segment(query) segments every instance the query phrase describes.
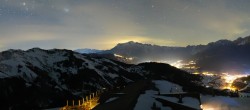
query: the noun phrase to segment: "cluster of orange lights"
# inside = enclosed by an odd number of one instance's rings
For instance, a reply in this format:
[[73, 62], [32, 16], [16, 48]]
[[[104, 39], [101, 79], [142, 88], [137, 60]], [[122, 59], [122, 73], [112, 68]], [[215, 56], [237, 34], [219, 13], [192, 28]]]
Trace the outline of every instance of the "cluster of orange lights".
[[235, 80], [242, 77], [246, 77], [248, 75], [234, 74], [223, 73], [221, 74], [215, 74], [210, 72], [206, 72], [198, 73], [200, 72], [196, 72], [192, 74], [198, 74], [208, 76], [212, 76], [210, 77], [216, 76], [220, 76], [222, 80], [224, 83], [222, 87], [220, 88], [223, 89], [228, 89], [233, 91], [237, 91], [235, 90], [239, 89], [233, 86], [232, 85]]
[[222, 88], [232, 90], [234, 91], [238, 89], [237, 88], [233, 86], [232, 85], [235, 80], [242, 77], [246, 77], [247, 75], [234, 74], [222, 73], [222, 79], [224, 79], [227, 85]]
[[178, 60], [178, 61], [172, 63], [169, 65], [176, 67], [176, 68], [189, 69], [197, 69], [199, 68], [195, 66], [196, 64], [196, 62], [194, 61], [190, 61], [187, 63], [183, 63], [183, 61], [182, 60]]

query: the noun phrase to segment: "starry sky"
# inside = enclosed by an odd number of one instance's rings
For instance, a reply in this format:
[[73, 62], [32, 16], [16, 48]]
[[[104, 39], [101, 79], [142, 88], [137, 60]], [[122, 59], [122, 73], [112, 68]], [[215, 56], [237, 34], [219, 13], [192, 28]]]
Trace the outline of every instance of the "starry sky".
[[153, 44], [171, 46], [182, 46], [204, 44], [221, 39], [227, 39], [232, 40], [238, 37], [244, 37], [250, 35], [250, 0], [0, 0], [0, 50], [13, 49], [27, 49], [35, 47], [45, 48], [43, 49], [60, 48], [72, 49], [85, 48], [108, 49], [114, 47], [117, 43], [121, 43], [129, 41], [134, 41]]

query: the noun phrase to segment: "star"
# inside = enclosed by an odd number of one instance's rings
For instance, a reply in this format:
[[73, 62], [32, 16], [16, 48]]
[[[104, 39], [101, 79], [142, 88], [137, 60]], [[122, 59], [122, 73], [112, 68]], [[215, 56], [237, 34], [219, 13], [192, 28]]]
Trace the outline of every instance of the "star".
[[153, 5], [150, 7], [154, 8], [156, 6]]
[[68, 13], [70, 10], [67, 8], [62, 9], [64, 10], [64, 12]]
[[22, 5], [25, 6], [26, 6], [26, 2], [23, 2]]

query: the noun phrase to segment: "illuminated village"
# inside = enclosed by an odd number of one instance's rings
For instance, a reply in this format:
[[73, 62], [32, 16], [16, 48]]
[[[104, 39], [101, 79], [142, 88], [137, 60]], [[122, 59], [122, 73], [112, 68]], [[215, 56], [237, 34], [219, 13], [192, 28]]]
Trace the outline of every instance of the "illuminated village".
[[[182, 60], [180, 60], [176, 62], [171, 64], [171, 65], [189, 72], [189, 73], [203, 76], [203, 85], [208, 88], [209, 87], [215, 88], [217, 89], [228, 90], [235, 91], [239, 91], [244, 88], [238, 88], [233, 85], [233, 84], [236, 80], [237, 79], [245, 77], [249, 76], [245, 74], [244, 74], [220, 73], [215, 73], [206, 71], [200, 72], [198, 71], [199, 67], [197, 67], [195, 61], [190, 61], [187, 63], [182, 63]], [[248, 82], [244, 81], [240, 81], [243, 83], [248, 84]], [[247, 86], [246, 84], [245, 86]]]

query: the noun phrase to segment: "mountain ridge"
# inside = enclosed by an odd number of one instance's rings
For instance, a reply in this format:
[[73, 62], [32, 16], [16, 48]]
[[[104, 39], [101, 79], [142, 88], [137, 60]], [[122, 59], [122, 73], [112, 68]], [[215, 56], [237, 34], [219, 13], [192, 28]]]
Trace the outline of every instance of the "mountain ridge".
[[[111, 49], [99, 53], [101, 57], [103, 53], [104, 54], [111, 54], [111, 55], [103, 55], [108, 56], [107, 58], [115, 59], [114, 56], [112, 57], [112, 54], [118, 54], [119, 55], [124, 56], [124, 58], [133, 58], [133, 60], [129, 60], [117, 58], [117, 60], [122, 62], [136, 64], [144, 62], [163, 62], [171, 64], [172, 63], [180, 60], [189, 61], [193, 60], [197, 62], [198, 66], [199, 66], [204, 70], [221, 72], [222, 71], [226, 71], [227, 69], [236, 70], [239, 72], [244, 72], [249, 70], [245, 70], [250, 67], [250, 63], [242, 61], [244, 58], [249, 60], [248, 54], [249, 56], [250, 35], [245, 37], [240, 37], [234, 40], [230, 40], [224, 39], [213, 42], [211, 42], [206, 45], [189, 45], [185, 47], [178, 47], [162, 46], [147, 44], [131, 41], [124, 43], [120, 43]], [[220, 56], [226, 56], [222, 58]], [[213, 64], [215, 66], [209, 66]], [[215, 70], [212, 69], [215, 68]]]
[[86, 48], [84, 49], [77, 49], [73, 51], [84, 54], [99, 53], [104, 51], [102, 50], [92, 49]]
[[[0, 52], [0, 98], [4, 103], [0, 104], [0, 109], [21, 109], [19, 108], [28, 109], [40, 109], [44, 108], [64, 106], [66, 100], [73, 99], [80, 99], [85, 96], [98, 90], [113, 88], [122, 86], [146, 78], [161, 78], [165, 77], [169, 80], [174, 81], [183, 85], [186, 84], [192, 85], [196, 80], [199, 81], [199, 77], [178, 69], [167, 64], [155, 63], [144, 63], [137, 65], [127, 64], [101, 57], [94, 57], [90, 55], [82, 54], [70, 50], [62, 49], [57, 49], [45, 50], [37, 48], [33, 48], [25, 51], [21, 50], [9, 50]], [[162, 66], [164, 71], [158, 71]], [[179, 78], [184, 80], [178, 82]], [[190, 80], [185, 80], [183, 79], [192, 79]]]
[[[56, 107], [65, 105], [65, 100], [72, 99], [78, 99], [90, 93], [103, 88], [110, 88], [123, 86], [129, 83], [143, 79], [163, 79], [183, 86], [188, 90], [194, 90], [199, 91], [199, 89], [205, 90], [203, 86], [199, 86], [201, 77], [189, 73], [171, 66], [168, 64], [151, 62], [160, 60], [164, 57], [164, 60], [174, 60], [171, 58], [177, 58], [194, 59], [202, 68], [215, 69], [219, 69], [223, 67], [231, 68], [236, 66], [248, 68], [249, 66], [250, 46], [248, 42], [249, 37], [245, 38], [240, 38], [234, 41], [226, 40], [222, 40], [204, 45], [181, 47], [170, 47], [130, 42], [126, 44], [118, 44], [119, 48], [115, 47], [113, 49], [94, 54], [83, 54], [65, 49], [54, 49], [46, 50], [38, 48], [33, 48], [25, 51], [12, 49], [0, 52], [0, 99], [4, 100], [0, 108], [9, 109], [9, 107], [14, 108], [38, 109], [52, 107]], [[140, 57], [145, 57], [141, 61], [149, 60], [151, 58], [155, 58], [149, 62], [136, 64], [128, 64], [118, 61], [114, 58], [113, 60], [103, 56], [104, 54], [113, 55], [115, 54], [121, 58], [127, 59], [129, 60], [135, 50], [137, 53], [131, 58], [139, 61]], [[152, 55], [155, 53], [159, 54], [155, 56], [146, 56], [148, 55]], [[224, 66], [225, 63], [229, 65]]]

